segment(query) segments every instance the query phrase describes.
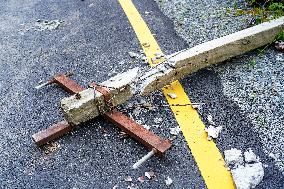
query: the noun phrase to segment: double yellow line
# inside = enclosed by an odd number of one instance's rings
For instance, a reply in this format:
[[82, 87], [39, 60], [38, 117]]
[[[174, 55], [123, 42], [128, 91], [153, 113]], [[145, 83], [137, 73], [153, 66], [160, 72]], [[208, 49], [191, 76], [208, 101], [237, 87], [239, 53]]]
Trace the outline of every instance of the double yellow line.
[[[224, 160], [215, 143], [207, 140], [207, 136], [204, 130], [205, 126], [199, 116], [198, 112], [190, 106], [170, 106], [186, 140], [203, 178], [206, 184], [209, 189], [228, 189], [235, 188], [233, 180], [229, 171], [226, 169]], [[156, 53], [162, 53], [162, 52], [158, 44], [147, 25], [135, 7], [131, 0], [118, 0], [130, 22], [136, 34], [151, 67], [159, 63], [152, 60], [156, 58]], [[175, 81], [169, 86], [163, 88], [163, 92], [169, 104], [191, 104], [190, 100], [188, 97], [179, 81]], [[176, 94], [177, 98], [170, 98], [167, 94], [172, 93]]]

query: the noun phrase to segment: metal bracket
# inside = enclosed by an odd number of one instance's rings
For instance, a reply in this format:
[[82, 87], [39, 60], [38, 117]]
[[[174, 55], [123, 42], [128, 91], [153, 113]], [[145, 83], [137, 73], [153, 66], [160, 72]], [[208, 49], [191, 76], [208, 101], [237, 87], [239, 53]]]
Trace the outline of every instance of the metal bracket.
[[[101, 86], [95, 83], [91, 83], [89, 86], [94, 88], [96, 96], [96, 91], [100, 92], [103, 95], [105, 104], [100, 104], [100, 102], [96, 102], [100, 112], [107, 120], [114, 124], [133, 138], [151, 150], [151, 152], [149, 153], [136, 163], [133, 167], [136, 168], [139, 166], [149, 158], [155, 154], [162, 155], [170, 148], [172, 144], [169, 140], [165, 140], [156, 135], [120, 112], [115, 109], [111, 101], [111, 96], [107, 87]], [[74, 127], [69, 124], [65, 121], [58, 123], [47, 129], [37, 133], [32, 136], [38, 146], [44, 145], [44, 144], [61, 136], [72, 130]], [[84, 88], [63, 74], [59, 74], [49, 81], [48, 84], [55, 83], [59, 84], [63, 89], [72, 94], [78, 95], [78, 99], [80, 96], [79, 92], [85, 89]], [[40, 88], [45, 85], [42, 85]]]

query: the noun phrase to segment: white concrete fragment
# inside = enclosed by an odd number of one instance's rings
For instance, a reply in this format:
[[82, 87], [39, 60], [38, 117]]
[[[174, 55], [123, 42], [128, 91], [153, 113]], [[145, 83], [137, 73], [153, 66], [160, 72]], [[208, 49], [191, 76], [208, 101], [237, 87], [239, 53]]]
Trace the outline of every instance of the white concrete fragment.
[[252, 149], [247, 150], [249, 151], [244, 152], [244, 158], [246, 163], [254, 163], [259, 161], [258, 157], [253, 153]]
[[149, 179], [151, 179], [155, 177], [155, 173], [152, 171], [147, 171], [149, 172], [145, 172], [145, 176]]
[[181, 131], [180, 127], [176, 126], [178, 127], [170, 128], [170, 134], [177, 136], [180, 132]]
[[177, 98], [177, 95], [174, 93], [169, 93], [167, 94], [170, 98], [175, 99]]
[[134, 52], [128, 52], [129, 56], [132, 58], [138, 58], [140, 55]]
[[214, 123], [212, 115], [208, 115], [207, 118], [209, 124], [214, 125], [215, 125], [215, 121]]
[[232, 149], [224, 151], [224, 154], [226, 163], [229, 167], [233, 167], [233, 168], [239, 165], [243, 165], [244, 162], [242, 154], [242, 151], [235, 148], [232, 148]]
[[147, 130], [150, 130], [151, 127], [145, 124], [142, 125], [143, 127], [144, 128]]
[[257, 162], [259, 163], [250, 164], [246, 164], [245, 166], [242, 165], [235, 169], [232, 169], [231, 172], [237, 189], [248, 189], [255, 188], [262, 180], [264, 176], [264, 170], [261, 162]]
[[222, 129], [222, 126], [215, 127], [210, 125], [208, 128], [205, 128], [206, 133], [207, 131], [208, 137], [209, 140], [213, 138], [215, 139], [218, 138], [219, 135]]
[[168, 178], [165, 180], [166, 185], [169, 186], [173, 183], [173, 181], [170, 177], [166, 177]]
[[126, 183], [127, 182], [132, 182], [132, 177], [128, 176], [125, 178]]

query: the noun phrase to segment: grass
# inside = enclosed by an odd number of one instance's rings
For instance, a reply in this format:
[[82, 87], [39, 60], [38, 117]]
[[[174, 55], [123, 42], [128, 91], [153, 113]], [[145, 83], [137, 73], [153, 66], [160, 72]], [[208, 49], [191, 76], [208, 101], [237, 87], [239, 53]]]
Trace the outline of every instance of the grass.
[[236, 10], [236, 14], [239, 15], [248, 14], [252, 15], [253, 19], [251, 22], [251, 25], [256, 25], [261, 23], [264, 22], [284, 16], [284, 0], [247, 0], [248, 5], [252, 8], [247, 10], [246, 10], [235, 8]]

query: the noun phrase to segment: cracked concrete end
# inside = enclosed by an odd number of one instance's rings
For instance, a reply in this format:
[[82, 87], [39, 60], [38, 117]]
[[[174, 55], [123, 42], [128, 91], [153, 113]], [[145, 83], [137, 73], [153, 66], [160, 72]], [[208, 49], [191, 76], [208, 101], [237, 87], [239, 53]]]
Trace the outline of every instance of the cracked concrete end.
[[[90, 88], [79, 93], [81, 97], [79, 100], [75, 95], [65, 98], [61, 102], [61, 107], [63, 111], [66, 121], [71, 124], [76, 125], [91, 119], [99, 115], [99, 106], [101, 110], [106, 109], [106, 104], [105, 104], [103, 96], [100, 92], [96, 91], [96, 95], [95, 96], [94, 89]], [[100, 84], [100, 85], [108, 87], [111, 95], [111, 99], [110, 100], [113, 105], [116, 106], [123, 103], [129, 99], [133, 96], [133, 90], [130, 85], [134, 82], [137, 77], [139, 72], [139, 68], [135, 68], [126, 72], [113, 77], [106, 81]]]

